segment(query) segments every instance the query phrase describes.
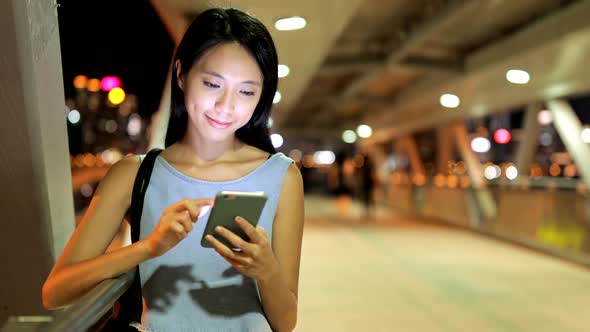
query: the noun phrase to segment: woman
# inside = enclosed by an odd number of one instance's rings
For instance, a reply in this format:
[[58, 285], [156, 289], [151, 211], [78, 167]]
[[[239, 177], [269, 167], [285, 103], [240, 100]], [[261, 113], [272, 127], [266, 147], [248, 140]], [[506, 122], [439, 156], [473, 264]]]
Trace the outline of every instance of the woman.
[[[303, 222], [303, 191], [300, 171], [290, 159], [274, 151], [266, 127], [278, 81], [276, 51], [269, 32], [258, 20], [236, 9], [210, 9], [198, 16], [188, 29], [178, 47], [174, 58], [171, 110], [165, 148], [155, 161], [143, 207], [139, 240], [128, 246], [104, 253], [120, 226], [130, 204], [133, 182], [140, 163], [139, 156], [127, 157], [113, 165], [100, 184], [86, 213], [43, 286], [43, 305], [51, 309], [71, 303], [104, 279], [115, 277], [138, 266], [144, 306], [142, 320], [130, 324], [141, 331], [290, 331], [296, 325], [298, 280]], [[235, 221], [251, 238], [244, 242], [226, 228], [218, 233], [240, 249], [234, 251], [212, 237], [207, 238], [215, 250], [202, 247], [199, 243], [209, 214], [198, 217], [203, 207], [211, 205], [214, 195], [221, 190], [248, 191], [264, 191], [269, 198], [256, 228], [240, 218]]]

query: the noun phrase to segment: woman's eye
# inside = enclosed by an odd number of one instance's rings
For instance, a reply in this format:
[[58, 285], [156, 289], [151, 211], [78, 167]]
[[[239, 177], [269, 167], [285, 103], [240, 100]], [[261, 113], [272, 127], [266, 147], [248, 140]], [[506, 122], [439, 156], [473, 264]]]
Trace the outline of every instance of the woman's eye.
[[255, 92], [251, 91], [246, 91], [242, 90], [241, 93], [247, 96], [252, 96], [256, 93]]
[[208, 87], [213, 88], [219, 88], [220, 86], [218, 85], [207, 81], [203, 81], [203, 84]]

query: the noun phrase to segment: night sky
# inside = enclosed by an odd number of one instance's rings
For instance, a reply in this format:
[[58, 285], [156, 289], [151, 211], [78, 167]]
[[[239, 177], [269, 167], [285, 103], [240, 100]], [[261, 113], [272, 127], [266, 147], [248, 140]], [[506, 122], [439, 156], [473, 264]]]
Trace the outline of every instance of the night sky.
[[160, 100], [174, 45], [165, 28], [148, 0], [59, 0], [58, 16], [65, 92], [66, 98], [74, 96], [73, 78], [80, 73], [91, 78], [101, 78], [107, 75], [115, 75], [121, 79], [123, 89], [128, 93], [138, 95], [139, 111], [141, 115], [146, 116], [157, 110]]

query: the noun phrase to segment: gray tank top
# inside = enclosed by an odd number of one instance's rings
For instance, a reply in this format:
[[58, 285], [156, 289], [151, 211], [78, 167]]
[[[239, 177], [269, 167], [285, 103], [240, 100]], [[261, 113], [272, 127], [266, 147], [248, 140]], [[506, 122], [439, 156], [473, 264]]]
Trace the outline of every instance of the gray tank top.
[[[144, 312], [141, 324], [131, 324], [141, 331], [159, 332], [206, 331], [272, 331], [264, 314], [255, 281], [237, 271], [211, 248], [203, 248], [200, 243], [209, 214], [207, 213], [197, 220], [191, 233], [177, 245], [162, 256], [143, 262], [139, 267], [144, 303]], [[238, 191], [264, 191], [268, 198], [258, 224], [264, 228], [272, 239], [272, 227], [284, 175], [292, 160], [281, 153], [276, 153], [254, 171], [238, 179], [224, 182], [213, 182], [192, 178], [172, 167], [163, 157], [157, 156], [145, 198], [141, 220], [140, 240], [150, 234], [166, 207], [186, 197], [197, 198], [214, 198], [216, 193], [223, 190]]]

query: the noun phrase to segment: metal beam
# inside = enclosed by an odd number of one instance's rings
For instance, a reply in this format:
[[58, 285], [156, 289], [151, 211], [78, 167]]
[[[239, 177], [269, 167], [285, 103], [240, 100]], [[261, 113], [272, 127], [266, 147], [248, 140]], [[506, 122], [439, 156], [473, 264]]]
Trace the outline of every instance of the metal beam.
[[[168, 125], [170, 111], [171, 77], [176, 74], [171, 72], [174, 64], [170, 63], [167, 77], [158, 110], [152, 116], [148, 146], [148, 150], [158, 147], [163, 148], [165, 144], [165, 138]], [[152, 5], [159, 16], [175, 44], [175, 48], [179, 44], [184, 34], [190, 23], [187, 19], [187, 16], [178, 10], [168, 7], [160, 0], [151, 0]]]
[[401, 47], [393, 51], [387, 58], [386, 63], [390, 65], [400, 63], [414, 49], [422, 45], [433, 33], [442, 29], [450, 25], [457, 24], [455, 23], [476, 7], [481, 5], [480, 1], [474, 0], [452, 0], [433, 18], [425, 22], [413, 31], [410, 32], [410, 36], [406, 40]]
[[471, 181], [474, 191], [474, 195], [473, 199], [477, 202], [477, 208], [481, 216], [486, 220], [494, 218], [497, 210], [495, 202], [491, 193], [487, 187], [487, 181], [484, 176], [483, 172], [483, 168], [478, 158], [472, 150], [470, 146], [470, 139], [466, 128], [462, 121], [457, 121], [453, 127], [457, 147], [466, 165], [467, 171]]
[[409, 135], [402, 138], [404, 149], [408, 156], [413, 175], [424, 175], [425, 173], [424, 167], [419, 153], [417, 145], [413, 136]]
[[561, 139], [576, 165], [580, 174], [582, 180], [587, 187], [590, 187], [590, 146], [581, 140], [582, 124], [572, 108], [566, 101], [560, 100], [553, 100], [547, 102], [553, 116], [553, 123]]
[[322, 74], [337, 75], [341, 73], [346, 73], [356, 71], [366, 72], [374, 70], [380, 67], [382, 67], [382, 63], [377, 61], [369, 61], [359, 60], [357, 61], [331, 61], [321, 66], [318, 71], [318, 74]]
[[[499, 93], [507, 93], [503, 98], [487, 99], [483, 104], [477, 92], [491, 88], [487, 83], [510, 63], [532, 59], [537, 59], [551, 49], [555, 49], [550, 55], [564, 53], [563, 42], [568, 41], [567, 47], [579, 44], [588, 29], [587, 18], [590, 13], [590, 2], [580, 1], [558, 11], [487, 47], [466, 59], [466, 73], [458, 77], [446, 76], [439, 72], [420, 81], [397, 95], [396, 101], [376, 114], [367, 116], [364, 121], [375, 128], [374, 134], [384, 140], [400, 136], [413, 131], [431, 127], [461, 118], [484, 115], [502, 111], [513, 106], [529, 103], [540, 98], [540, 91], [548, 98], [559, 98], [587, 91], [589, 87], [587, 80], [577, 79], [566, 84], [560, 84], [561, 76], [549, 77], [536, 85], [535, 89], [530, 89], [517, 93], [510, 92], [511, 87]], [[439, 94], [449, 89], [464, 91], [470, 98], [462, 98], [462, 104], [459, 109], [444, 112], [437, 106]], [[588, 66], [577, 69], [583, 73], [588, 72]]]
[[516, 166], [518, 170], [518, 174], [522, 176], [528, 175], [529, 173], [530, 166], [534, 158], [535, 153], [538, 146], [538, 137], [540, 126], [538, 119], [538, 113], [542, 108], [540, 103], [533, 103], [528, 106], [526, 110], [523, 128], [521, 138], [516, 155]]
[[[479, 1], [474, 0], [470, 1], [452, 0], [438, 15], [424, 23], [413, 31], [400, 47], [394, 50], [383, 62], [384, 67], [400, 65], [410, 52], [410, 51], [425, 42], [432, 33], [447, 25], [452, 24], [459, 19], [474, 6], [479, 5]], [[382, 74], [383, 67], [368, 72], [355, 80], [339, 97], [344, 99], [355, 95], [370, 81]]]
[[434, 59], [422, 57], [411, 56], [402, 60], [400, 64], [406, 67], [411, 67], [417, 69], [432, 71], [437, 71], [448, 72], [456, 74], [461, 74], [464, 70], [464, 61], [460, 59]]

